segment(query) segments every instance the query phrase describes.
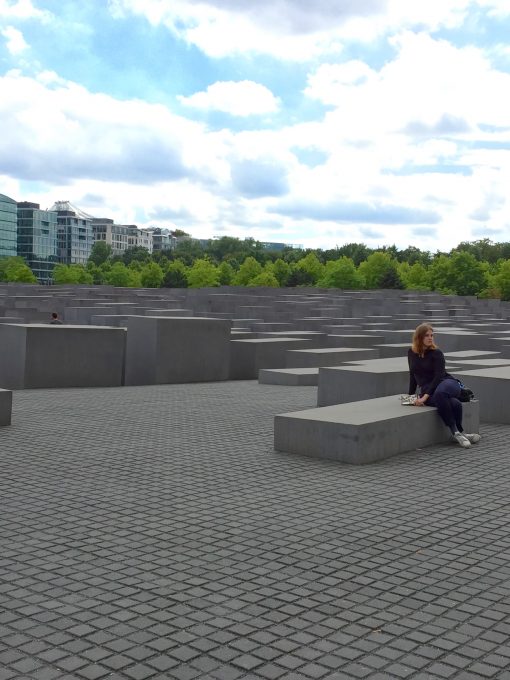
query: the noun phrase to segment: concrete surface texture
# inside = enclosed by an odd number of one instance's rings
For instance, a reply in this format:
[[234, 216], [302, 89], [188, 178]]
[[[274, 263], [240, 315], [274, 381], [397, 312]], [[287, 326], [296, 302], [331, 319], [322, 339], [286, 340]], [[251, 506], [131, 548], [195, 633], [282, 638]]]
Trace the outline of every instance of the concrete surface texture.
[[[361, 401], [340, 404], [277, 415], [274, 426], [274, 442], [276, 450], [321, 458], [326, 458], [356, 465], [372, 463], [395, 455], [451, 440], [451, 433], [436, 414], [435, 409], [416, 408], [402, 405], [398, 394]], [[479, 433], [479, 405], [476, 400], [463, 405], [463, 424], [467, 433]]]
[[36, 324], [2, 324], [0, 328], [0, 387], [14, 389], [50, 387], [74, 387], [121, 386], [123, 378], [126, 335], [125, 329], [104, 327]]
[[11, 424], [12, 408], [12, 393], [10, 390], [0, 389], [0, 426], [7, 426]]
[[210, 680], [381, 680], [510, 679], [510, 509], [508, 498], [510, 479], [509, 426], [482, 425], [482, 442], [468, 450], [447, 443], [361, 467], [273, 452], [273, 417], [276, 412], [308, 409], [315, 405], [316, 388], [268, 386], [242, 382], [91, 389], [16, 391], [12, 426], [0, 429], [0, 679], [5, 680], [178, 680], [199, 678]]
[[173, 383], [224, 380], [228, 378], [229, 364], [231, 320], [184, 317], [143, 317], [134, 316], [128, 317], [127, 328], [125, 385]]

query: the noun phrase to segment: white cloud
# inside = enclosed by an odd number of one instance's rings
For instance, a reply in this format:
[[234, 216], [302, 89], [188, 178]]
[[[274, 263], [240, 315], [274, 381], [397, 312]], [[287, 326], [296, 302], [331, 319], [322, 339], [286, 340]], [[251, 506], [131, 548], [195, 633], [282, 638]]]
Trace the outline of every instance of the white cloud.
[[506, 0], [395, 0], [279, 0], [260, 0], [256, 3], [239, 0], [110, 0], [109, 6], [113, 16], [120, 18], [129, 14], [144, 16], [152, 25], [164, 25], [175, 35], [213, 57], [222, 57], [237, 53], [255, 53], [270, 54], [278, 58], [309, 62], [320, 55], [342, 52], [344, 44], [355, 41], [369, 43], [383, 36], [407, 29], [434, 30], [459, 27], [463, 24], [473, 4], [501, 16], [505, 11]]
[[502, 99], [501, 92], [510, 90], [510, 74], [494, 70], [482, 50], [473, 47], [457, 48], [444, 40], [436, 40], [423, 33], [417, 34], [406, 32], [394, 38], [393, 42], [398, 51], [396, 58], [377, 72], [358, 62], [349, 62], [342, 64], [323, 64], [310, 76], [305, 94], [326, 104], [335, 105], [337, 110], [331, 115], [342, 137], [352, 139], [369, 139], [384, 133], [408, 131], [412, 134], [413, 123], [417, 134], [423, 134], [429, 128], [432, 135], [440, 133], [442, 125], [448, 134], [462, 134], [480, 124], [506, 125], [510, 117], [510, 100]]
[[251, 81], [244, 80], [236, 82], [232, 81], [221, 81], [208, 86], [206, 91], [196, 93], [188, 97], [178, 96], [178, 100], [186, 106], [206, 110], [214, 110], [229, 113], [234, 116], [242, 116], [257, 115], [276, 112], [279, 108], [280, 102], [279, 98], [275, 97], [269, 89], [262, 85]]
[[[446, 249], [481, 227], [506, 235], [510, 221], [510, 202], [506, 198], [510, 177], [510, 155], [504, 145], [510, 141], [510, 105], [501, 94], [509, 90], [510, 75], [494, 67], [483, 48], [459, 47], [421, 32], [400, 29], [419, 20], [423, 26], [460, 26], [469, 6], [481, 6], [483, 0], [380, 2], [364, 5], [367, 16], [357, 14], [360, 2], [331, 3], [342, 11], [337, 22], [327, 12], [329, 5], [308, 3], [311, 25], [302, 24], [304, 1], [263, 0], [256, 6], [236, 0], [183, 1], [119, 0], [110, 6], [119, 15], [136, 10], [155, 25], [165, 24], [182, 38], [215, 55], [254, 51], [307, 61], [323, 50], [340, 49], [347, 28], [353, 31], [349, 38], [383, 34], [398, 25], [384, 66], [377, 67], [357, 49], [358, 58], [338, 63], [316, 59], [304, 92], [287, 91], [296, 106], [285, 125], [277, 127], [286, 112], [276, 94], [253, 80], [243, 82], [239, 62], [225, 61], [220, 69], [225, 79], [180, 100], [183, 107], [226, 112], [238, 117], [278, 114], [271, 119], [274, 129], [255, 129], [253, 119], [239, 132], [243, 120], [217, 131], [176, 114], [167, 106], [94, 92], [47, 69], [32, 79], [15, 70], [0, 78], [0, 173], [11, 180], [2, 192], [21, 200], [37, 200], [46, 208], [58, 199], [68, 199], [94, 215], [110, 216], [122, 223], [175, 224], [201, 238], [220, 232], [322, 247], [344, 241], [365, 240]], [[49, 188], [33, 196], [14, 193], [27, 180]], [[325, 22], [315, 10], [326, 7]], [[273, 8], [280, 8], [282, 16], [274, 18]], [[299, 116], [306, 111], [307, 123]]]
[[22, 32], [12, 26], [8, 26], [0, 31], [0, 32], [6, 40], [7, 42], [6, 46], [8, 51], [13, 55], [19, 54], [27, 49], [28, 45], [24, 39]]
[[[196, 157], [195, 147], [201, 144], [203, 131], [201, 126], [174, 115], [165, 107], [134, 100], [128, 102], [117, 100], [107, 95], [91, 93], [77, 84], [64, 81], [48, 72], [42, 73], [39, 81], [22, 76], [17, 72], [12, 72], [0, 79], [0, 87], [3, 95], [0, 101], [0, 116], [2, 132], [0, 139], [0, 168], [24, 179], [59, 182], [62, 178], [99, 178], [108, 181], [129, 180], [142, 183], [176, 179], [201, 172], [200, 168], [193, 165], [186, 159]], [[213, 166], [205, 172], [215, 172]]]
[[388, 0], [365, 0], [361, 3], [356, 0], [317, 0], [312, 3], [301, 0], [262, 0], [256, 4], [238, 0], [109, 0], [113, 16], [120, 17], [130, 13], [145, 16], [152, 25], [164, 24], [175, 35], [198, 48], [210, 56], [222, 57], [230, 54], [252, 52], [272, 55], [280, 58], [305, 61], [325, 52], [339, 52], [342, 48], [337, 38], [350, 36], [349, 23], [353, 17], [367, 17], [384, 11]]
[[51, 13], [45, 10], [36, 9], [31, 0], [0, 0], [0, 18], [25, 20], [34, 18], [45, 21], [49, 20]]

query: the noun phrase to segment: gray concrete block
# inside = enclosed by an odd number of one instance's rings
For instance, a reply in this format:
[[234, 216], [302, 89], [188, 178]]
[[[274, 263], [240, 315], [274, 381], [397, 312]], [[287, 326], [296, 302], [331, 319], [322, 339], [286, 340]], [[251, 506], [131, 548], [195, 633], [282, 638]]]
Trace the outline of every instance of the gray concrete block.
[[376, 345], [374, 346], [379, 352], [381, 358], [395, 358], [405, 356], [407, 356], [407, 351], [412, 344], [409, 342], [402, 343], [392, 343]]
[[[376, 462], [398, 454], [449, 441], [451, 432], [444, 424], [433, 407], [418, 408], [410, 406], [402, 406], [397, 394], [380, 398], [276, 415], [274, 421], [274, 448], [278, 451], [334, 460], [345, 463], [359, 465]], [[464, 429], [468, 432], [478, 432], [479, 426], [478, 402], [464, 403]]]
[[360, 347], [374, 347], [375, 345], [383, 343], [385, 338], [381, 335], [363, 334], [335, 334], [337, 333], [328, 335], [328, 339], [335, 346], [339, 346], [355, 348]]
[[[319, 371], [318, 394], [318, 407], [387, 396], [398, 393], [406, 393], [409, 386], [409, 373], [407, 355], [398, 357], [363, 360], [356, 360], [342, 366], [330, 367], [320, 367]], [[447, 362], [447, 371], [457, 371], [458, 366], [452, 362]]]
[[12, 408], [12, 391], [4, 389], [0, 389], [0, 426], [7, 426], [11, 424]]
[[37, 324], [22, 324], [14, 325], [2, 324], [0, 328], [0, 386], [12, 389], [66, 387], [101, 387], [122, 385], [126, 334], [124, 329], [104, 327]]
[[378, 350], [369, 348], [329, 347], [324, 348], [317, 348], [293, 350], [289, 350], [286, 354], [286, 364], [287, 368], [296, 367], [308, 368], [324, 366], [337, 366], [345, 362], [349, 361], [374, 359], [378, 357]]
[[318, 398], [317, 405], [321, 407], [329, 405], [371, 399], [399, 393], [407, 392], [409, 384], [409, 372], [406, 359], [399, 365], [381, 367], [353, 366], [331, 367], [323, 367], [319, 368]]
[[6, 317], [0, 317], [0, 324], [13, 324], [24, 323], [24, 319], [21, 317], [8, 316]]
[[318, 373], [319, 369], [317, 367], [313, 368], [299, 368], [277, 369], [260, 369], [258, 381], [261, 384], [297, 386], [316, 386], [318, 383]]
[[286, 368], [286, 351], [292, 348], [300, 349], [310, 346], [310, 341], [302, 339], [282, 337], [284, 338], [272, 338], [237, 340], [231, 340], [230, 361], [230, 369], [229, 376], [231, 380], [257, 379], [261, 368]]
[[127, 333], [125, 383], [129, 385], [181, 383], [227, 380], [229, 373], [230, 332], [232, 324], [231, 320], [226, 320], [192, 317], [166, 317], [130, 316], [127, 320]]
[[509, 396], [510, 392], [510, 366], [501, 366], [496, 368], [482, 368], [458, 371], [455, 376], [475, 393], [476, 398], [480, 404], [480, 420], [484, 422], [508, 424], [510, 420]]

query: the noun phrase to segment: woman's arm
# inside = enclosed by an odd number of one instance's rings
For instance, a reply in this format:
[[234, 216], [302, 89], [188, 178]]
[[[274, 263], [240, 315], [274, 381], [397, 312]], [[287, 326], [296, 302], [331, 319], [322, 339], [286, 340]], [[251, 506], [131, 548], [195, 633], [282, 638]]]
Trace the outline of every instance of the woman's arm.
[[444, 379], [446, 371], [445, 368], [445, 360], [444, 355], [442, 351], [438, 349], [433, 350], [431, 360], [432, 360], [433, 376], [432, 380], [428, 383], [427, 387], [429, 392], [432, 393], [436, 388], [440, 382]]

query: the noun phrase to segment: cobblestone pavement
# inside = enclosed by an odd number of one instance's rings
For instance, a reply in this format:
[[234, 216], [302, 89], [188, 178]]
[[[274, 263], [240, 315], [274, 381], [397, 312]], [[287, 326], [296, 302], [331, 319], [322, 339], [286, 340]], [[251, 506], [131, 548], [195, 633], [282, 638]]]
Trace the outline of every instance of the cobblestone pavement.
[[127, 679], [302, 680], [480, 678], [510, 679], [510, 467], [509, 426], [485, 426], [483, 442], [467, 451], [453, 445], [437, 446], [362, 468], [276, 453], [272, 449], [273, 414], [313, 407], [317, 389], [229, 382], [225, 383], [109, 389], [43, 390], [14, 393], [13, 426], [0, 429], [0, 679]]

